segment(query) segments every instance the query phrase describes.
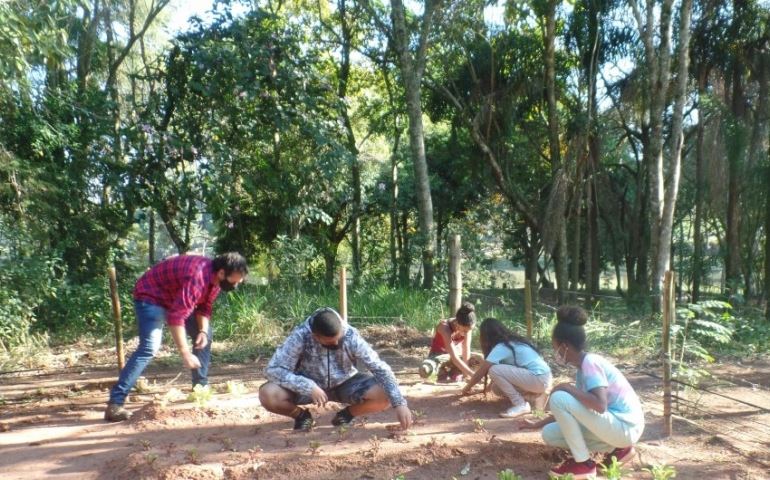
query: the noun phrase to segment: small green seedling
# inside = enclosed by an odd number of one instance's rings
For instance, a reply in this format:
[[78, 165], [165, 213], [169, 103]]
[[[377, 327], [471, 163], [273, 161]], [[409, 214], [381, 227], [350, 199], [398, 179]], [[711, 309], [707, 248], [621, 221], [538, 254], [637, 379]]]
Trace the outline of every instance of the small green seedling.
[[228, 380], [226, 383], [227, 393], [237, 397], [243, 395], [247, 393], [247, 389], [245, 385], [239, 381]]
[[312, 440], [309, 442], [309, 446], [307, 451], [313, 455], [317, 455], [320, 452], [321, 448], [321, 441]]
[[516, 474], [512, 469], [506, 469], [497, 473], [497, 480], [523, 480], [523, 476]]
[[391, 480], [406, 480], [406, 478], [404, 474], [400, 474], [396, 476]]
[[350, 427], [346, 425], [339, 425], [334, 431], [337, 435], [336, 441], [334, 442], [339, 443], [343, 441], [347, 438], [349, 431]]
[[191, 449], [187, 451], [187, 460], [189, 463], [197, 465], [200, 464], [200, 455], [197, 449], [195, 448], [191, 448]]
[[159, 458], [157, 454], [151, 453], [149, 453], [145, 455], [145, 459], [147, 463], [150, 467], [154, 467], [155, 464], [158, 459]]
[[204, 386], [200, 385], [196, 385], [193, 390], [188, 396], [188, 401], [194, 402], [199, 407], [205, 407], [212, 398], [213, 397], [213, 393], [211, 389], [208, 385]]
[[230, 437], [226, 437], [221, 440], [222, 448], [223, 446], [223, 451], [227, 451], [236, 452], [237, 450], [234, 445], [233, 441]]
[[413, 422], [414, 425], [421, 425], [425, 424], [425, 412], [422, 410], [412, 410]]
[[550, 477], [552, 478], [549, 480], [575, 480], [574, 475], [570, 473], [567, 474]]
[[369, 440], [370, 445], [371, 447], [369, 451], [369, 455], [373, 458], [377, 457], [379, 453], [381, 446], [381, 439], [379, 439], [377, 435], [373, 435]]
[[143, 439], [139, 441], [143, 449], [146, 451], [150, 450], [150, 445], [151, 447], [150, 441], [146, 439]]
[[540, 409], [536, 409], [532, 411], [532, 414], [535, 418], [539, 420], [545, 418], [547, 415], [545, 411]]
[[474, 427], [474, 431], [480, 433], [486, 432], [485, 425], [486, 421], [480, 418], [475, 418], [474, 420], [473, 418]]
[[134, 387], [138, 393], [148, 393], [151, 389], [151, 387], [149, 381], [144, 377], [139, 377], [139, 378], [136, 382]]
[[649, 468], [644, 468], [643, 470], [653, 475], [653, 480], [669, 480], [676, 477], [677, 473], [675, 467], [668, 465], [662, 464], [664, 465], [654, 465]]
[[600, 470], [603, 475], [609, 480], [621, 480], [628, 472], [626, 469], [622, 468], [622, 464], [620, 464], [615, 456], [612, 456], [611, 464], [607, 465], [602, 465]]

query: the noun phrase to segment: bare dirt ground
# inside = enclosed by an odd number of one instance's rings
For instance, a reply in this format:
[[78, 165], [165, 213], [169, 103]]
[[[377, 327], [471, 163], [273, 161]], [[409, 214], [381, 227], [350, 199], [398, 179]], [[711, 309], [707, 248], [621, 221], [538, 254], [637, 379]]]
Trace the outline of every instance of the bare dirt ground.
[[[187, 373], [155, 363], [146, 371], [151, 392], [132, 396], [127, 406], [136, 413], [130, 421], [118, 424], [104, 423], [102, 416], [108, 389], [116, 379], [116, 368], [94, 367], [86, 363], [54, 372], [0, 376], [0, 478], [5, 479], [250, 479], [411, 479], [496, 479], [498, 471], [511, 469], [525, 478], [546, 478], [549, 467], [566, 457], [565, 452], [545, 446], [537, 432], [520, 432], [497, 414], [508, 405], [494, 395], [459, 397], [460, 385], [437, 385], [422, 383], [415, 373], [429, 340], [415, 331], [372, 326], [363, 331], [395, 370], [418, 421], [409, 433], [392, 430], [396, 419], [390, 410], [358, 420], [353, 427], [340, 431], [329, 424], [337, 405], [314, 411], [318, 424], [310, 433], [293, 434], [291, 421], [269, 413], [260, 406], [257, 395], [266, 358], [248, 364], [212, 366], [211, 382], [223, 392], [226, 380], [239, 380], [249, 388], [245, 395], [218, 394], [203, 408], [182, 399], [162, 405], [156, 400], [174, 387], [189, 391]], [[751, 403], [754, 407], [710, 394], [691, 396], [683, 407], [689, 420], [676, 420], [674, 438], [663, 439], [660, 381], [645, 374], [641, 367], [625, 369], [645, 404], [648, 425], [626, 479], [653, 478], [642, 468], [654, 464], [674, 465], [678, 479], [770, 479], [770, 362], [757, 362], [719, 367], [718, 373], [731, 379], [731, 385], [714, 384], [710, 390]], [[81, 360], [94, 363], [93, 351]], [[560, 372], [565, 381], [573, 372]]]

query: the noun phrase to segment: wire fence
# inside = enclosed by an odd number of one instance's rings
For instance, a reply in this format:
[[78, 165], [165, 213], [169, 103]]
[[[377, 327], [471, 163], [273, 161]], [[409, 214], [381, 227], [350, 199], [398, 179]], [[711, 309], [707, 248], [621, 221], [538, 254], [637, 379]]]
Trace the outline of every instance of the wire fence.
[[[672, 378], [672, 383], [685, 387], [698, 396], [695, 400], [680, 390], [671, 394], [675, 413], [672, 415], [674, 419], [709, 434], [725, 443], [736, 453], [751, 461], [770, 468], [770, 461], [757, 454], [766, 452], [770, 444], [770, 408], [721, 392], [717, 392], [713, 388]], [[645, 402], [645, 406], [660, 416], [664, 415], [663, 394], [647, 391], [639, 391], [639, 395]], [[729, 400], [729, 406], [716, 406], [713, 401], [706, 402], [703, 397], [716, 397], [723, 400]], [[639, 373], [661, 381], [660, 375], [646, 370]], [[728, 386], [736, 386], [733, 382], [725, 381]]]

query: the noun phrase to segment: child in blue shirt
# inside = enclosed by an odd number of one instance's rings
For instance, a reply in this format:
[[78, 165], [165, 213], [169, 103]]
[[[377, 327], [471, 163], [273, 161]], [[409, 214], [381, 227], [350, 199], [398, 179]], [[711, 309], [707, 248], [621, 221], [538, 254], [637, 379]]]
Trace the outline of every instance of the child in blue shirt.
[[531, 408], [525, 397], [536, 398], [543, 397], [551, 384], [551, 372], [549, 367], [529, 340], [510, 331], [496, 318], [486, 318], [480, 325], [480, 341], [485, 360], [464, 387], [463, 394], [469, 394], [474, 386], [488, 374], [494, 387], [511, 401], [511, 407], [500, 413], [501, 417], [512, 418], [531, 412]]
[[573, 458], [551, 469], [550, 476], [560, 476], [571, 474], [576, 480], [596, 477], [596, 467], [590, 456], [591, 451], [609, 452], [601, 463], [608, 465], [614, 456], [620, 464], [630, 461], [635, 454], [633, 446], [639, 439], [644, 429], [644, 414], [638, 397], [627, 380], [619, 370], [607, 360], [596, 354], [586, 352], [586, 334], [583, 325], [588, 321], [587, 313], [579, 307], [565, 306], [557, 311], [557, 323], [552, 334], [552, 342], [557, 362], [574, 366], [578, 369], [575, 384], [565, 383], [555, 386], [549, 400], [552, 416], [537, 422], [523, 420], [519, 421], [519, 429], [543, 428], [542, 437], [547, 444], [570, 449]]

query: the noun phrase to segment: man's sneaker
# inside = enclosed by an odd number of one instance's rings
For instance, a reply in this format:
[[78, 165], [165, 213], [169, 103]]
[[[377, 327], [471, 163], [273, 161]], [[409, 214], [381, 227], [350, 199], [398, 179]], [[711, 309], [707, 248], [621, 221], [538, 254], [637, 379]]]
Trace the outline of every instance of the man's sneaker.
[[333, 426], [339, 426], [348, 425], [353, 422], [354, 416], [350, 412], [349, 408], [347, 407], [336, 413], [331, 422]]
[[620, 465], [627, 463], [632, 460], [635, 454], [635, 450], [633, 446], [622, 448], [617, 448], [611, 452], [605, 455], [601, 463], [602, 465], [606, 466], [610, 466], [612, 463], [612, 458], [615, 457], [617, 463]]
[[302, 413], [301, 413], [295, 418], [294, 429], [296, 431], [308, 431], [312, 429], [315, 423], [311, 413], [308, 409], [303, 409]]
[[572, 475], [573, 480], [596, 479], [596, 464], [591, 460], [578, 463], [574, 459], [570, 459], [561, 464], [551, 469], [549, 473], [549, 477], [561, 477], [567, 475]]
[[513, 418], [530, 413], [531, 409], [529, 403], [525, 402], [518, 405], [512, 406], [506, 410], [500, 413], [500, 416], [506, 418]]
[[104, 414], [104, 420], [111, 422], [119, 422], [127, 420], [131, 418], [132, 413], [124, 408], [122, 405], [114, 404], [108, 404]]

